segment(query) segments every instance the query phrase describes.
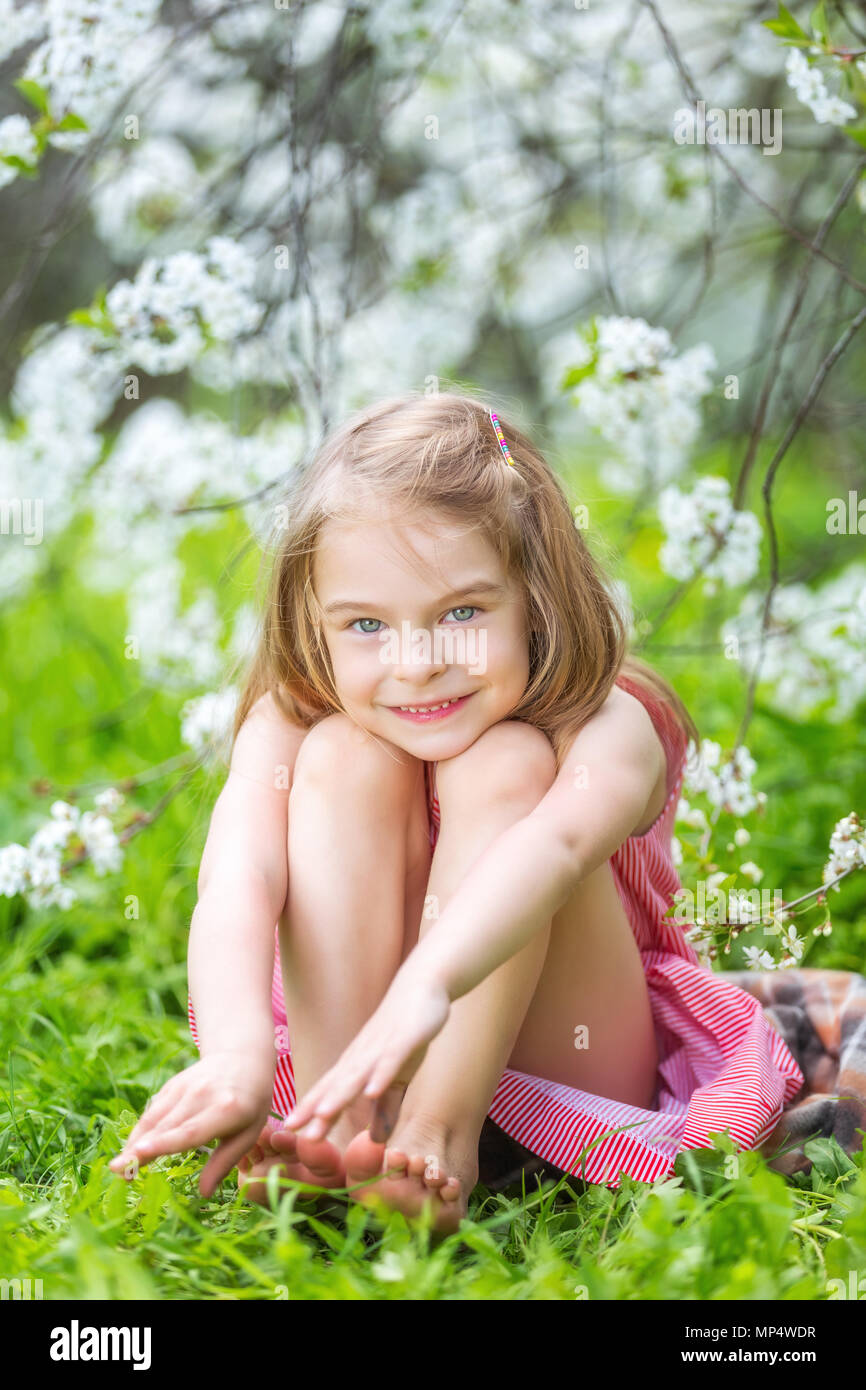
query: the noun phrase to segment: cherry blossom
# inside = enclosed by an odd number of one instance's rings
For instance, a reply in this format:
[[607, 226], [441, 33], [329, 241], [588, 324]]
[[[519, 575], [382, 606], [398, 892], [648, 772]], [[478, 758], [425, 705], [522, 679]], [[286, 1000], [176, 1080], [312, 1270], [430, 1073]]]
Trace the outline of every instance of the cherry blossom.
[[730, 497], [730, 485], [726, 479], [719, 477], [701, 477], [688, 494], [671, 485], [662, 490], [658, 502], [659, 515], [667, 536], [659, 552], [659, 564], [663, 571], [680, 580], [688, 580], [698, 573], [704, 575], [704, 592], [715, 593], [718, 579], [730, 588], [747, 583], [757, 573], [762, 527], [752, 512], [734, 510]]

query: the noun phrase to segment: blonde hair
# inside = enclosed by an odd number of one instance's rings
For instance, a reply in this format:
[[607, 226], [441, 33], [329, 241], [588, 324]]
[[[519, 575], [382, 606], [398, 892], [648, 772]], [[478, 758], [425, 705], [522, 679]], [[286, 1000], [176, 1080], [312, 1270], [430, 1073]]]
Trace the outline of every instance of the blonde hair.
[[244, 681], [234, 719], [233, 739], [256, 701], [269, 691], [287, 719], [308, 728], [340, 707], [311, 576], [319, 532], [326, 519], [356, 517], [365, 498], [382, 515], [383, 506], [400, 508], [400, 515], [432, 511], [477, 526], [499, 555], [506, 573], [520, 582], [527, 606], [529, 637], [529, 678], [523, 697], [508, 717], [527, 721], [548, 733], [559, 765], [566, 747], [583, 723], [601, 707], [618, 675], [624, 675], [667, 704], [685, 736], [699, 742], [696, 725], [673, 688], [646, 663], [626, 652], [628, 637], [623, 617], [573, 516], [562, 485], [531, 440], [497, 410], [514, 466], [507, 466], [483, 400], [456, 389], [430, 395], [410, 393], [380, 401], [351, 415], [324, 439], [311, 461], [294, 476], [282, 501], [287, 524], [275, 528], [269, 550], [272, 563], [262, 629]]

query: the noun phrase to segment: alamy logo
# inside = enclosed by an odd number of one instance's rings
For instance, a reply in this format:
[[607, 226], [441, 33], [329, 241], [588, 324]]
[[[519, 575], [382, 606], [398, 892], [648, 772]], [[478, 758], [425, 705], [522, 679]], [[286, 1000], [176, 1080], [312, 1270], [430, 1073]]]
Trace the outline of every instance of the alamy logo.
[[149, 1370], [151, 1363], [151, 1327], [108, 1327], [80, 1326], [77, 1319], [73, 1319], [69, 1327], [57, 1326], [51, 1330], [50, 1358], [57, 1361], [132, 1361], [134, 1370]]
[[847, 500], [840, 497], [829, 499], [826, 504], [827, 517], [826, 530], [829, 534], [857, 534], [866, 535], [866, 495], [862, 499], [854, 489], [848, 491]]
[[43, 1299], [43, 1282], [41, 1278], [32, 1280], [28, 1277], [23, 1279], [19, 1278], [0, 1278], [0, 1300], [29, 1300], [34, 1299], [39, 1300]]
[[707, 109], [706, 102], [700, 99], [696, 104], [696, 110], [681, 108], [674, 113], [674, 139], [677, 144], [721, 145], [736, 144], [761, 144], [765, 155], [777, 155], [782, 149], [782, 110], [777, 108], [733, 108], [726, 110], [714, 107]]
[[13, 534], [23, 536], [25, 545], [37, 545], [41, 543], [44, 535], [43, 522], [43, 498], [0, 498], [0, 534], [7, 535]]
[[390, 665], [430, 665], [460, 665], [479, 675], [486, 673], [486, 628], [438, 626], [433, 629], [432, 641], [428, 629], [412, 629], [409, 620], [403, 620], [399, 639], [392, 628], [380, 633], [380, 662]]

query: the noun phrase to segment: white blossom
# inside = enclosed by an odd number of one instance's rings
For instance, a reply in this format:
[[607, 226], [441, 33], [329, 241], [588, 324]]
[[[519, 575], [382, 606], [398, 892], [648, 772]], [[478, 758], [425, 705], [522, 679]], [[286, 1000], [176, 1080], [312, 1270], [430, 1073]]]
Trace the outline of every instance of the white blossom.
[[17, 158], [28, 164], [34, 164], [37, 151], [37, 142], [29, 122], [23, 115], [13, 114], [0, 121], [0, 158]]
[[[822, 883], [827, 884], [839, 875], [858, 867], [866, 867], [866, 834], [856, 814], [852, 813], [838, 821], [832, 833], [829, 844], [830, 854], [822, 872]], [[833, 890], [839, 892], [839, 884], [833, 884]]]
[[249, 253], [229, 238], [216, 235], [209, 240], [204, 254], [181, 250], [162, 259], [150, 257], [143, 262], [134, 281], [120, 280], [106, 295], [106, 311], [118, 338], [118, 347], [128, 361], [137, 364], [152, 374], [174, 373], [186, 367], [201, 353], [206, 341], [205, 333], [220, 341], [231, 341], [257, 328], [265, 308], [250, 295], [255, 277], [255, 263]]
[[103, 811], [110, 815], [119, 809], [125, 799], [122, 793], [114, 787], [108, 787], [94, 797], [94, 804], [98, 810]]
[[223, 661], [219, 645], [222, 632], [222, 624], [213, 593], [202, 589], [187, 608], [181, 609], [180, 592], [182, 573], [180, 562], [174, 557], [153, 568], [143, 570], [130, 587], [128, 598], [129, 636], [136, 640], [144, 678], [176, 689], [187, 684], [209, 685], [219, 677]]
[[[11, 391], [12, 420], [8, 428], [0, 422], [0, 487], [6, 495], [41, 499], [46, 537], [59, 534], [83, 503], [87, 474], [99, 457], [103, 443], [96, 427], [111, 410], [123, 386], [120, 360], [116, 359], [100, 334], [79, 324], [60, 328], [47, 323], [33, 334], [20, 364]], [[0, 554], [0, 589], [19, 589], [19, 583], [33, 577], [37, 568], [32, 553], [20, 560], [10, 582], [3, 573], [10, 564], [10, 547], [3, 547], [7, 554]], [[29, 547], [12, 547], [11, 564], [15, 567], [15, 556]]]
[[795, 960], [800, 960], [804, 953], [806, 943], [798, 934], [794, 925], [790, 924], [780, 935], [780, 943], [783, 948], [788, 951]]
[[226, 690], [211, 692], [186, 702], [181, 711], [181, 740], [198, 753], [202, 753], [211, 745], [215, 745], [226, 739], [230, 732], [240, 693], [236, 688], [231, 687]]
[[96, 872], [100, 877], [121, 867], [123, 852], [117, 836], [107, 816], [88, 811], [81, 816], [78, 828], [78, 834], [87, 851]]
[[751, 779], [758, 765], [744, 745], [738, 746], [732, 758], [728, 758], [716, 771], [721, 751], [719, 744], [704, 738], [699, 752], [691, 739], [688, 743], [684, 785], [691, 793], [704, 792], [713, 806], [734, 815], [741, 816], [753, 810], [758, 803], [751, 786]]
[[854, 119], [858, 113], [856, 107], [836, 96], [828, 96], [811, 102], [811, 107], [817, 123], [828, 123], [839, 126], [845, 125], [848, 121]]
[[[768, 624], [760, 660], [760, 683], [771, 687], [771, 704], [794, 718], [806, 718], [820, 706], [826, 706], [826, 718], [835, 723], [847, 718], [866, 696], [866, 565], [855, 563], [815, 591], [801, 583], [778, 586], [772, 593]], [[724, 622], [720, 636], [727, 649], [729, 643], [746, 674], [752, 676], [758, 661], [764, 596], [751, 591], [744, 597], [738, 613]]]
[[[663, 571], [680, 580], [688, 580], [699, 572], [703, 574], [705, 592], [714, 592], [718, 578], [727, 586], [737, 586], [748, 582], [758, 570], [761, 533], [760, 524], [752, 512], [734, 510], [730, 497], [730, 485], [726, 479], [719, 477], [701, 477], [688, 495], [672, 485], [663, 489], [659, 498], [659, 516], [667, 535], [659, 553], [659, 562]], [[721, 540], [721, 547], [713, 554], [716, 546]]]
[[32, 908], [56, 907], [66, 911], [77, 899], [77, 893], [70, 883], [62, 879], [63, 858], [75, 840], [85, 851], [98, 876], [120, 869], [123, 853], [119, 839], [109, 818], [110, 813], [118, 808], [124, 798], [115, 788], [108, 788], [95, 798], [97, 810], [82, 812], [80, 808], [62, 800], [51, 803], [49, 818], [37, 827], [26, 846], [16, 843], [0, 847], [0, 894], [11, 897], [21, 894]]
[[678, 801], [674, 819], [691, 827], [705, 831], [709, 828], [706, 814], [701, 807], [691, 807], [689, 802], [685, 797], [681, 796]]
[[587, 421], [599, 430], [605, 440], [614, 445], [620, 457], [604, 460], [602, 479], [617, 492], [634, 493], [651, 473], [664, 484], [682, 470], [700, 427], [699, 401], [711, 390], [710, 372], [715, 365], [715, 355], [709, 344], [701, 344], [677, 356], [667, 330], [651, 327], [643, 318], [597, 317], [597, 340], [594, 344], [583, 335], [576, 346], [575, 365], [582, 366], [588, 355], [594, 369], [573, 387], [573, 398]]
[[749, 878], [755, 883], [759, 883], [764, 876], [764, 871], [753, 861], [746, 861], [740, 865], [739, 871], [745, 876]]
[[25, 44], [40, 36], [45, 29], [46, 19], [43, 3], [18, 4], [16, 0], [0, 0], [0, 62], [4, 61]]
[[816, 65], [810, 63], [799, 48], [791, 48], [786, 62], [787, 82], [801, 101], [810, 108], [817, 122], [844, 125], [858, 114], [857, 109], [837, 96], [829, 94], [822, 74]]
[[0, 894], [7, 897], [13, 897], [23, 892], [27, 881], [28, 850], [16, 842], [0, 848]]
[[87, 124], [88, 130], [54, 131], [49, 137], [50, 143], [67, 150], [77, 150], [105, 125], [123, 91], [170, 49], [171, 31], [154, 25], [162, 0], [125, 0], [122, 5], [113, 0], [43, 0], [42, 7], [47, 30], [46, 38], [30, 53], [23, 76], [40, 84], [48, 93], [52, 116], [57, 120], [69, 112], [78, 116]]
[[[271, 37], [279, 37], [285, 13], [275, 5], [244, 4], [234, 7], [225, 5], [224, 0], [193, 0], [192, 7], [196, 14], [205, 17], [215, 13], [220, 15], [213, 24], [213, 34], [219, 43], [229, 46], [260, 45]], [[320, 3], [305, 7], [297, 17], [293, 16], [293, 28], [299, 26], [308, 10], [320, 11], [323, 7]], [[338, 9], [338, 18], [343, 19], [343, 11]], [[331, 10], [336, 7], [326, 5], [324, 9]]]
[[203, 181], [190, 151], [180, 140], [167, 136], [153, 136], [130, 144], [131, 149], [111, 150], [96, 166], [90, 200], [96, 231], [117, 262], [136, 258], [146, 247], [152, 250], [155, 238], [160, 249], [167, 239], [175, 239], [182, 235], [187, 241], [200, 229], [195, 215], [195, 200], [201, 196]]
[[770, 952], [757, 946], [744, 947], [744, 955], [746, 960], [747, 968], [755, 970], [765, 970], [770, 971], [776, 969], [777, 965]]
[[[113, 449], [91, 478], [92, 507], [100, 519], [97, 544], [85, 563], [86, 582], [101, 591], [114, 591], [134, 585], [146, 570], [160, 570], [173, 562], [179, 541], [192, 529], [205, 531], [219, 524], [223, 514], [214, 510], [182, 511], [187, 508], [254, 494], [264, 485], [291, 472], [303, 453], [304, 431], [296, 419], [267, 418], [254, 434], [240, 436], [217, 415], [203, 412], [187, 415], [177, 402], [155, 396], [139, 406], [120, 427]], [[269, 495], [245, 508], [248, 524], [258, 532], [264, 516], [273, 521], [273, 496]]]

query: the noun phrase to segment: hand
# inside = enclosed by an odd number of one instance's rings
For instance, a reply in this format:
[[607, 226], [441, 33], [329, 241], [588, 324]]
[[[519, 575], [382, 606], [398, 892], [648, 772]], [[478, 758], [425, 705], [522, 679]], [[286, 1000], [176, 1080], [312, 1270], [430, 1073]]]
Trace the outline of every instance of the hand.
[[304, 1133], [313, 1138], [324, 1138], [345, 1108], [361, 1095], [378, 1100], [370, 1128], [372, 1137], [381, 1142], [387, 1137], [396, 1115], [392, 1112], [386, 1120], [387, 1101], [378, 1101], [390, 1087], [406, 1085], [422, 1063], [429, 1043], [438, 1034], [448, 1018], [451, 1001], [443, 985], [406, 970], [405, 965], [397, 974], [380, 1005], [331, 1069], [315, 1083], [285, 1121], [285, 1127], [297, 1131], [310, 1122]]
[[263, 1060], [258, 1053], [232, 1051], [210, 1053], [168, 1081], [150, 1101], [119, 1154], [108, 1165], [117, 1175], [134, 1176], [139, 1162], [146, 1163], [161, 1155], [184, 1152], [217, 1139], [221, 1140], [200, 1174], [199, 1190], [207, 1198], [243, 1155], [253, 1147], [270, 1113], [274, 1064]]

